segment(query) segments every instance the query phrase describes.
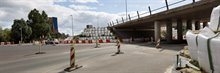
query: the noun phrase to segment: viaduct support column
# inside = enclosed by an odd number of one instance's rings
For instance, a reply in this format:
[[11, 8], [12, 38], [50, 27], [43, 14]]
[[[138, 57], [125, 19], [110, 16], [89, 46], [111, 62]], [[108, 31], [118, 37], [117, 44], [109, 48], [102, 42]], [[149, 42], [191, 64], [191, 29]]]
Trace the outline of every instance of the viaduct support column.
[[172, 40], [172, 21], [171, 20], [167, 20], [166, 23], [166, 32], [167, 32], [166, 36], [167, 42], [171, 42]]
[[177, 37], [178, 41], [182, 41], [183, 39], [183, 33], [182, 24], [182, 20], [181, 19], [177, 19]]
[[192, 30], [192, 20], [187, 20], [187, 30]]
[[208, 22], [203, 22], [203, 28], [206, 26], [208, 26]]
[[136, 33], [135, 35], [135, 33], [136, 29], [134, 27], [132, 30], [132, 36], [131, 41], [134, 42], [135, 40], [134, 41], [135, 38]]
[[154, 24], [154, 35], [155, 43], [159, 38], [160, 40], [160, 33], [161, 35], [160, 30], [160, 26], [159, 21], [155, 21]]
[[200, 21], [195, 21], [195, 30], [200, 30]]

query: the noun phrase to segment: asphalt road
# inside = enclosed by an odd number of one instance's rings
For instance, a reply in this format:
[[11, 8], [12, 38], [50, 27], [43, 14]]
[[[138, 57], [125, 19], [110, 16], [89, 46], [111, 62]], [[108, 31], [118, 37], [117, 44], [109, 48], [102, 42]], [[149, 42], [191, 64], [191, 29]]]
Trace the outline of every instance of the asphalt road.
[[[39, 52], [40, 46], [38, 45], [27, 44], [23, 45], [16, 45], [4, 46], [0, 46], [0, 63], [6, 61], [16, 60], [18, 59], [30, 57], [37, 56], [35, 53]], [[69, 44], [59, 44], [57, 45], [44, 45], [41, 47], [41, 51], [44, 52], [46, 52], [46, 56], [48, 54], [58, 53], [69, 52], [70, 48], [71, 45]], [[76, 50], [81, 50], [90, 49], [95, 47], [95, 44], [76, 44], [75, 46]], [[102, 47], [109, 46], [112, 44], [103, 44], [99, 46], [101, 46]]]
[[[122, 44], [122, 48], [121, 48], [124, 53], [125, 54], [114, 55], [115, 51], [116, 53], [116, 48], [115, 44], [101, 44], [101, 48], [94, 48], [95, 44], [81, 44], [79, 45], [75, 45], [76, 47], [76, 62], [78, 65], [82, 65], [83, 67], [79, 69], [72, 72], [70, 73], [164, 73], [168, 67], [172, 65], [175, 60], [175, 55], [177, 51], [176, 50], [164, 49], [156, 49], [152, 47], [148, 47], [141, 45], [136, 45]], [[65, 68], [69, 67], [69, 51], [70, 45], [58, 45], [54, 46], [50, 45], [44, 46], [43, 45], [42, 50], [47, 53], [45, 54], [38, 55], [34, 54], [38, 51], [39, 47], [40, 46], [27, 45], [19, 46], [16, 45], [12, 46], [0, 46], [0, 73], [65, 73], [67, 72], [63, 71]], [[171, 47], [174, 48], [172, 45]]]

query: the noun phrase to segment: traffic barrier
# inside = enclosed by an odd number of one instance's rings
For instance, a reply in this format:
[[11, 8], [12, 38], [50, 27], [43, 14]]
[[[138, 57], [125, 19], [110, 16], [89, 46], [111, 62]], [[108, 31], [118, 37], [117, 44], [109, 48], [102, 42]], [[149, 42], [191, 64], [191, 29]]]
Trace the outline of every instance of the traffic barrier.
[[103, 43], [103, 40], [99, 40], [99, 43]]
[[69, 67], [64, 70], [69, 72], [72, 71], [71, 69], [75, 70], [73, 68], [77, 69], [83, 67], [81, 66], [76, 65], [75, 51], [74, 45], [72, 45], [70, 49], [70, 67]]
[[105, 42], [106, 44], [106, 40], [102, 40], [104, 44]]
[[11, 44], [14, 44], [14, 42], [11, 42]]
[[7, 42], [4, 42], [4, 45], [7, 45]]
[[[219, 54], [220, 48], [219, 50], [220, 39], [219, 41], [220, 33], [220, 17], [220, 6], [214, 8], [211, 14], [210, 23], [208, 27], [206, 27], [199, 32], [197, 38], [191, 39], [193, 38], [187, 38], [188, 46], [189, 44], [189, 49], [197, 49], [196, 46], [198, 47], [198, 50], [189, 50], [191, 54], [195, 52], [197, 52], [197, 55], [193, 55], [198, 58], [199, 65], [205, 72], [210, 73], [220, 73], [220, 61]], [[188, 31], [186, 35], [186, 37], [193, 37], [192, 34], [194, 34], [190, 31]], [[195, 33], [194, 36], [196, 35]]]
[[[67, 40], [65, 41], [59, 41], [60, 43], [67, 44], [73, 44], [74, 43], [76, 44], [80, 44], [83, 43], [81, 44], [86, 43], [91, 43], [89, 44], [94, 43], [97, 41], [95, 40]], [[115, 40], [97, 40], [98, 43], [115, 43], [117, 41]]]
[[1, 45], [5, 45], [5, 43], [3, 42], [1, 42]]
[[62, 41], [63, 44], [66, 44], [66, 41]]
[[73, 45], [70, 50], [70, 67], [74, 67], [75, 65], [75, 49]]
[[106, 40], [106, 43], [110, 43], [110, 40]]
[[189, 30], [186, 34], [187, 36], [186, 37], [189, 48], [189, 52], [191, 56], [192, 59], [198, 61], [198, 40], [197, 42], [198, 38], [198, 34], [194, 33], [193, 31]]
[[11, 45], [11, 42], [7, 42], [6, 41], [7, 45]]
[[86, 43], [86, 41], [84, 40], [80, 41], [83, 43]]
[[[211, 29], [205, 28], [202, 30], [201, 31], [198, 35], [198, 49], [199, 47], [198, 51], [199, 55], [198, 56], [199, 65], [206, 71], [209, 73], [210, 73], [212, 72], [214, 68], [213, 69], [213, 64], [212, 64], [213, 62], [211, 58], [213, 56], [209, 55], [210, 53], [208, 49], [210, 49], [207, 47], [209, 43], [208, 44], [208, 40], [212, 38], [214, 35], [215, 37], [215, 34]], [[216, 48], [211, 48], [213, 50]], [[211, 47], [213, 47], [212, 45]]]
[[68, 40], [67, 44], [71, 44], [71, 40]]
[[85, 43], [89, 43], [89, 40], [85, 40]]
[[89, 40], [89, 43], [93, 43], [92, 40]]
[[14, 42], [0, 42], [0, 45], [10, 45], [14, 44]]
[[71, 40], [70, 43], [73, 44], [74, 40]]
[[76, 43], [79, 43], [79, 40], [75, 40]]
[[96, 40], [92, 40], [92, 42], [96, 43]]
[[82, 40], [79, 40], [79, 43], [82, 43]]

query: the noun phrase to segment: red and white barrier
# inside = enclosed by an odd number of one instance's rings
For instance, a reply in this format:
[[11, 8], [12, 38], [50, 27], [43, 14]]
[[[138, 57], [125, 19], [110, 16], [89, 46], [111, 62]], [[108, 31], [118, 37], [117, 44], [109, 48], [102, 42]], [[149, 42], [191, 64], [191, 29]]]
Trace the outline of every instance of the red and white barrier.
[[106, 43], [110, 43], [111, 41], [110, 40], [106, 40]]
[[5, 43], [3, 42], [1, 42], [1, 45], [5, 45]]
[[11, 42], [7, 42], [6, 41], [7, 45], [11, 45]]
[[86, 43], [86, 40], [81, 40], [81, 43]]
[[[67, 40], [65, 41], [60, 41], [60, 43], [67, 44], [74, 44], [72, 43], [78, 44], [88, 43], [92, 44], [90, 43], [95, 43], [97, 41], [95, 40]], [[97, 40], [98, 43], [115, 43], [117, 41], [113, 40], [107, 40], [109, 39], [105, 40]]]
[[0, 42], [0, 45], [10, 45], [14, 44], [14, 42]]
[[98, 40], [99, 43], [103, 43], [103, 40]]

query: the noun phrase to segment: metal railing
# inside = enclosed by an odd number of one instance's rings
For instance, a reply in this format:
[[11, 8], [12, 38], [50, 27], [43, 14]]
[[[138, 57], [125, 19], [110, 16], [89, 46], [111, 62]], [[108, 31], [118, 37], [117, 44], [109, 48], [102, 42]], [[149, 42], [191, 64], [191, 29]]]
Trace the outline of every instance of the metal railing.
[[[164, 6], [151, 10], [151, 9], [150, 5], [148, 8], [149, 10], [150, 11], [139, 14], [138, 10], [137, 13], [138, 14], [134, 16], [130, 16], [130, 14], [128, 14], [128, 18], [121, 17], [121, 20], [117, 19], [116, 20], [115, 24], [114, 21], [113, 21], [109, 23], [108, 22], [108, 27], [109, 27], [119, 24], [129, 21], [141, 18], [142, 17], [148, 16], [154, 14], [152, 13], [155, 12], [154, 15], [156, 13], [160, 13], [155, 11], [162, 10], [160, 12], [164, 11], [161, 9], [167, 8], [167, 10], [169, 10], [169, 6], [171, 6], [187, 1], [185, 0], [181, 0], [176, 2], [170, 4], [166, 4], [166, 6]], [[193, 0], [192, 1], [192, 3], [195, 3], [197, 1]], [[166, 2], [168, 1], [166, 0], [165, 0]]]

